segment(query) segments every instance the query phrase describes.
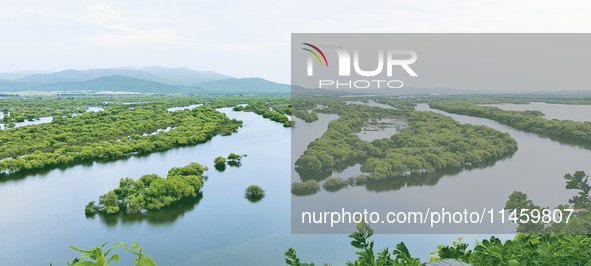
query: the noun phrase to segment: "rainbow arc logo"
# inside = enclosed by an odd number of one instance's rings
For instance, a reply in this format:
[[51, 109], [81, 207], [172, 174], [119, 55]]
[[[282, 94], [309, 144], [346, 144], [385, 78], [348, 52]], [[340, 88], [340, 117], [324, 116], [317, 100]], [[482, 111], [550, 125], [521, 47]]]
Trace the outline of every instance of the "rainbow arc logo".
[[[302, 43], [312, 48], [318, 52], [322, 57], [323, 58], [326, 65], [328, 68], [328, 63], [326, 58], [323, 52], [317, 47], [311, 44], [307, 43]], [[311, 53], [317, 58], [321, 65], [322, 67], [323, 65], [322, 60], [321, 60], [319, 55], [317, 53], [310, 49], [306, 48], [301, 48]]]

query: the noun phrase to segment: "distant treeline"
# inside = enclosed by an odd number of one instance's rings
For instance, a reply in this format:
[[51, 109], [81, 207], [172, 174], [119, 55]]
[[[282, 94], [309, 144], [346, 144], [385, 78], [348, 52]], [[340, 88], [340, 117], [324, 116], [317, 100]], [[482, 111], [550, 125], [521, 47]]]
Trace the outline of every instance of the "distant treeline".
[[439, 101], [430, 103], [431, 108], [457, 114], [472, 116], [490, 119], [508, 125], [517, 129], [532, 132], [546, 134], [552, 136], [571, 139], [572, 140], [584, 142], [590, 144], [591, 142], [591, 122], [578, 122], [567, 120], [549, 120], [539, 116], [543, 113], [536, 111], [506, 111], [496, 107], [474, 105], [474, 103], [469, 101]]
[[250, 103], [245, 107], [241, 106], [237, 106], [232, 109], [235, 111], [248, 111], [253, 112], [266, 118], [276, 122], [282, 123], [286, 127], [292, 127], [295, 123], [289, 120], [288, 116], [292, 115], [291, 114], [291, 104], [287, 101], [282, 102], [277, 102], [273, 103], [265, 102], [267, 103], [258, 102]]
[[251, 104], [272, 106], [282, 104], [289, 104], [291, 100], [289, 96], [227, 96], [205, 95], [196, 95], [192, 96], [171, 94], [159, 95], [142, 94], [134, 95], [86, 95], [82, 94], [77, 96], [52, 96], [0, 97], [0, 111], [4, 112], [4, 116], [3, 123], [8, 124], [11, 122], [20, 122], [47, 116], [64, 116], [75, 113], [81, 113], [87, 110], [88, 107], [93, 106], [104, 107], [123, 104], [129, 107], [133, 107], [151, 105], [160, 105], [168, 108], [173, 107], [179, 107], [197, 104], [210, 104], [213, 108], [231, 107], [241, 104]]
[[434, 96], [418, 96], [414, 98], [416, 102], [422, 102], [451, 101], [463, 101], [467, 103], [478, 104], [499, 104], [503, 103], [522, 104], [526, 104], [532, 102], [544, 102], [550, 104], [563, 104], [582, 105], [584, 104], [591, 105], [591, 97], [587, 96], [575, 96], [553, 95], [484, 95], [479, 95]]

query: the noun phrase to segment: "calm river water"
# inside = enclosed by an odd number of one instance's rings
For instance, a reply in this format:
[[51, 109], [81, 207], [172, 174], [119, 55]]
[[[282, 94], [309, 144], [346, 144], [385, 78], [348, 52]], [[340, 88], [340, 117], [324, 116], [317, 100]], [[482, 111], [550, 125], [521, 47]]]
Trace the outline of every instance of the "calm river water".
[[[234, 112], [229, 108], [222, 108], [229, 117], [244, 120], [244, 126], [230, 136], [217, 136], [207, 143], [114, 161], [92, 162], [62, 169], [57, 168], [30, 174], [19, 174], [0, 178], [0, 256], [3, 265], [63, 265], [81, 254], [71, 249], [67, 245], [88, 248], [107, 242], [138, 242], [159, 265], [181, 266], [188, 265], [284, 265], [283, 253], [290, 247], [295, 247], [303, 261], [319, 264], [329, 261], [333, 265], [341, 265], [357, 256], [346, 234], [291, 235], [290, 188], [290, 173], [296, 158], [290, 157], [291, 134], [306, 134], [309, 142], [322, 135], [329, 121], [338, 116], [319, 114], [321, 120], [308, 124], [296, 118], [297, 126], [291, 129], [252, 113]], [[591, 171], [588, 161], [591, 157], [591, 151], [577, 146], [562, 144], [533, 134], [521, 132], [489, 120], [457, 115], [449, 115], [462, 123], [483, 124], [511, 134], [519, 142], [519, 150], [511, 157], [497, 162], [493, 166], [477, 168], [439, 177], [426, 184], [400, 185], [369, 190], [364, 187], [349, 188], [330, 194], [324, 191], [312, 196], [297, 198], [305, 201], [312, 200], [316, 197], [332, 197], [336, 200], [346, 198], [354, 193], [378, 200], [396, 201], [403, 198], [407, 201], [418, 201], [423, 194], [444, 196], [454, 201], [468, 201], [475, 205], [487, 200], [504, 201], [515, 190], [524, 191], [536, 204], [555, 206], [557, 197], [566, 201], [575, 193], [564, 189], [563, 175], [578, 170]], [[136, 179], [145, 174], [154, 173], [164, 176], [171, 167], [186, 165], [191, 162], [198, 162], [209, 167], [201, 199], [178, 204], [173, 208], [138, 216], [84, 216], [84, 205], [117, 186], [120, 178], [129, 177]], [[488, 235], [453, 235], [375, 235], [376, 249], [391, 247], [404, 240], [413, 255], [427, 260], [438, 244], [448, 243], [460, 236], [469, 244]], [[241, 167], [229, 167], [223, 172], [215, 171], [212, 160], [219, 155], [227, 156], [231, 152], [247, 155]], [[243, 196], [244, 188], [256, 183], [266, 191], [265, 199], [255, 204], [248, 202]], [[111, 265], [128, 265], [131, 257], [119, 249], [123, 261]], [[426, 111], [431, 110], [427, 105], [421, 104], [416, 109]], [[505, 234], [502, 239], [513, 237]]]

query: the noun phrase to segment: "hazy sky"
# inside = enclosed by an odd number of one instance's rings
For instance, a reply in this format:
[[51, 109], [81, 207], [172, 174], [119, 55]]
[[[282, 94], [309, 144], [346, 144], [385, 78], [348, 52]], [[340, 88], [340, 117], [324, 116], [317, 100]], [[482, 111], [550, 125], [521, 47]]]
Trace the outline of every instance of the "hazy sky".
[[591, 1], [472, 1], [415, 0], [411, 1], [325, 1], [321, 0], [277, 1], [183, 1], [179, 0], [157, 1], [104, 1], [0, 0], [0, 72], [10, 72], [22, 70], [44, 70], [57, 71], [67, 69], [107, 68], [125, 66], [137, 67], [158, 65], [168, 67], [184, 66], [199, 70], [211, 70], [238, 77], [261, 77], [277, 82], [290, 83], [290, 33], [315, 32], [579, 32], [591, 32]]

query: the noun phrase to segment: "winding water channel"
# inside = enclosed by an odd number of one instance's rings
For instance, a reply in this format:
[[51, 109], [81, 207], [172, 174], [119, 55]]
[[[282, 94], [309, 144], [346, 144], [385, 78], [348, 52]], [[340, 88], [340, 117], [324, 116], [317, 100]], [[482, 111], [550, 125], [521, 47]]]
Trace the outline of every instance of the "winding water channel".
[[[0, 179], [0, 257], [3, 265], [62, 265], [78, 256], [78, 252], [69, 249], [68, 245], [89, 248], [103, 243], [130, 242], [136, 241], [161, 265], [181, 266], [190, 265], [282, 265], [284, 252], [290, 247], [296, 248], [303, 261], [318, 263], [329, 262], [337, 266], [357, 257], [344, 234], [291, 235], [290, 201], [296, 196], [290, 194], [290, 172], [297, 157], [304, 150], [290, 150], [292, 134], [303, 135], [308, 142], [322, 135], [329, 121], [338, 116], [319, 114], [320, 120], [312, 123], [306, 123], [296, 118], [296, 127], [290, 129], [250, 112], [235, 112], [228, 108], [221, 108], [229, 117], [244, 120], [244, 126], [230, 136], [218, 136], [203, 144], [114, 161], [97, 161], [61, 169], [57, 168]], [[317, 197], [330, 198], [336, 202], [361, 194], [372, 202], [390, 202], [392, 206], [407, 205], [411, 202], [426, 206], [441, 198], [448, 202], [465, 203], [469, 206], [479, 206], [484, 203], [502, 205], [513, 191], [518, 190], [528, 194], [529, 198], [539, 205], [552, 207], [565, 202], [574, 195], [574, 191], [564, 190], [563, 174], [581, 170], [591, 173], [591, 150], [574, 145], [560, 143], [534, 134], [522, 132], [486, 119], [450, 114], [431, 109], [425, 104], [420, 104], [416, 110], [444, 113], [463, 123], [485, 125], [510, 134], [519, 144], [519, 149], [514, 155], [487, 166], [415, 180], [406, 179], [374, 188], [359, 187], [347, 188], [334, 193], [323, 191], [309, 197], [296, 197], [299, 201], [313, 203]], [[118, 186], [119, 178], [128, 177], [136, 179], [145, 174], [154, 173], [164, 176], [171, 167], [184, 166], [190, 162], [198, 162], [209, 167], [202, 198], [184, 202], [166, 210], [135, 216], [84, 216], [84, 204]], [[469, 244], [488, 235], [375, 235], [376, 249], [391, 247], [404, 240], [413, 255], [426, 260], [439, 244], [448, 243], [460, 236]], [[241, 167], [229, 167], [223, 172], [215, 171], [212, 160], [219, 155], [227, 156], [231, 152], [247, 155]], [[257, 184], [266, 191], [266, 197], [255, 205], [243, 198], [243, 190], [251, 184]], [[129, 261], [132, 257], [120, 251], [123, 261]], [[334, 173], [344, 178], [350, 177], [343, 173]], [[502, 235], [501, 239], [511, 238], [511, 235]]]

